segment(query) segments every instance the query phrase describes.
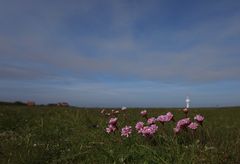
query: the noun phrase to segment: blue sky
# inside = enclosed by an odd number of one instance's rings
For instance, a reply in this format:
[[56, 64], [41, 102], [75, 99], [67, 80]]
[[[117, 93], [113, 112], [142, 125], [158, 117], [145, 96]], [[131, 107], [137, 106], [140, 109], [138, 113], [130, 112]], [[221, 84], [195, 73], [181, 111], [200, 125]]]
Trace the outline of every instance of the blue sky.
[[225, 106], [240, 105], [240, 1], [230, 0], [208, 1], [172, 0], [115, 0], [88, 0], [54, 1], [0, 0], [0, 101], [33, 100], [39, 103], [49, 103], [66, 101], [73, 105], [99, 107], [139, 106], [144, 107], [173, 106], [184, 107], [187, 94], [190, 98], [192, 107], [205, 106]]

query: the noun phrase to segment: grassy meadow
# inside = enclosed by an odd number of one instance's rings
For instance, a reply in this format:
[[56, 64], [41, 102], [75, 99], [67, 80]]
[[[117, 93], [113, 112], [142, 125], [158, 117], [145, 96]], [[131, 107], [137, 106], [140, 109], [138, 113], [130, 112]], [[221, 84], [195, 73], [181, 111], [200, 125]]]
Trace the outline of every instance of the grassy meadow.
[[[89, 164], [94, 163], [147, 163], [151, 164], [158, 163], [162, 163], [166, 164], [171, 163], [212, 163], [216, 164], [227, 163], [240, 163], [240, 108], [192, 109], [189, 114], [192, 119], [196, 114], [202, 114], [205, 118], [203, 127], [199, 127], [194, 135], [189, 132], [184, 132], [175, 137], [172, 128], [176, 125], [173, 121], [164, 126], [160, 125], [157, 134], [152, 138], [146, 138], [138, 134], [135, 129], [130, 138], [121, 137], [119, 130], [114, 134], [107, 134], [105, 131], [109, 118], [101, 114], [99, 109], [82, 109], [70, 107], [57, 107], [37, 106], [31, 107], [15, 105], [0, 105], [0, 163], [4, 164], [13, 163], [31, 164], [58, 163], [85, 163]], [[140, 110], [136, 109], [129, 109], [123, 114], [119, 114], [118, 119], [118, 125], [120, 128], [126, 125], [130, 125], [134, 128], [137, 121], [144, 120], [139, 114]], [[177, 121], [185, 115], [179, 109], [148, 109], [149, 116], [156, 116], [171, 111]]]

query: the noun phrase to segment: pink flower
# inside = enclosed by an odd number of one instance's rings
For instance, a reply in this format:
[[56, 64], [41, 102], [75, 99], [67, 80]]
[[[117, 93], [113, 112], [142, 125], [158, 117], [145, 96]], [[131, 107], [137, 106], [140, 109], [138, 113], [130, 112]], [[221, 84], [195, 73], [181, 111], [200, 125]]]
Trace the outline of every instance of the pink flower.
[[149, 125], [154, 124], [156, 121], [157, 120], [153, 117], [152, 117], [148, 119], [147, 122]]
[[117, 121], [118, 120], [115, 116], [115, 118], [111, 118], [109, 121], [108, 127], [106, 128], [106, 132], [109, 133], [113, 132], [117, 130], [117, 125], [116, 127]]
[[170, 112], [169, 112], [165, 115], [168, 116], [168, 120], [170, 121], [174, 119], [174, 115]]
[[167, 122], [167, 118], [168, 119], [166, 115], [161, 115], [157, 117], [157, 121], [158, 121], [162, 123]]
[[111, 133], [113, 131], [108, 127], [107, 126], [106, 131], [107, 133]]
[[109, 133], [116, 131], [116, 127], [110, 124], [111, 125], [108, 125], [107, 129], [106, 127], [106, 132]]
[[147, 115], [147, 111], [145, 110], [144, 110], [139, 113], [143, 116], [146, 116]]
[[190, 118], [186, 118], [179, 120], [177, 123], [177, 124], [175, 128], [173, 128], [174, 133], [177, 134], [184, 128], [188, 127], [189, 124], [191, 124], [191, 122]]
[[115, 116], [115, 118], [111, 118], [109, 121], [109, 125], [110, 124], [115, 126], [117, 124], [117, 120], [118, 120]]
[[169, 111], [166, 115], [162, 115], [158, 116], [157, 121], [162, 122], [160, 123], [168, 122], [172, 120], [173, 120], [173, 114], [170, 112]]
[[121, 132], [121, 136], [129, 137], [132, 131], [132, 130], [131, 126], [124, 126], [126, 127], [122, 128]]
[[201, 126], [203, 121], [204, 121], [204, 117], [200, 115], [196, 115], [194, 118], [194, 120], [196, 120]]
[[182, 119], [177, 122], [177, 126], [175, 127], [179, 128], [183, 128], [187, 126], [191, 123], [190, 118], [186, 118]]
[[198, 128], [198, 124], [194, 122], [193, 122], [189, 124], [188, 127], [189, 128], [193, 130], [196, 130]]
[[135, 127], [137, 131], [138, 129], [138, 133], [140, 133], [142, 128], [144, 127], [144, 123], [142, 122], [137, 122], [136, 126]]
[[142, 135], [146, 137], [146, 136], [150, 135], [150, 130], [149, 126], [144, 126], [141, 130]]
[[152, 124], [150, 127], [152, 131], [152, 133], [154, 133], [158, 130], [158, 126], [156, 124]]
[[157, 131], [158, 130], [158, 126], [154, 124], [151, 124], [153, 125], [143, 127], [141, 131], [142, 135], [145, 137], [153, 136]]

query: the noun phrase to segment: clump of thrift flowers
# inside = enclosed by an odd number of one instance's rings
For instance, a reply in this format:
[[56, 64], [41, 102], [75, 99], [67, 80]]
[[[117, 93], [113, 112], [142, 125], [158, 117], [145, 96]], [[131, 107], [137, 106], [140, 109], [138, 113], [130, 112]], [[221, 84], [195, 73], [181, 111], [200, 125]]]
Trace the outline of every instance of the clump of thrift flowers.
[[[141, 110], [140, 115], [146, 120], [142, 121], [137, 121], [135, 125], [135, 129], [132, 129], [132, 126], [128, 125], [124, 127], [122, 127], [120, 133], [122, 137], [130, 137], [134, 130], [140, 135], [144, 136], [142, 137], [150, 138], [154, 137], [159, 130], [159, 126], [158, 128], [159, 123], [163, 125], [170, 122], [175, 122], [175, 120], [174, 116], [170, 111], [165, 114], [160, 115], [156, 117], [147, 117], [149, 111], [145, 110]], [[194, 132], [198, 129], [199, 125], [202, 125], [205, 118], [202, 115], [198, 114], [194, 117], [193, 122], [189, 116], [188, 118], [189, 109], [185, 108], [183, 110], [185, 117], [182, 118], [176, 122], [176, 126], [173, 129], [174, 134], [177, 135], [183, 131], [187, 132], [190, 130], [192, 131], [190, 132]], [[112, 133], [113, 132], [119, 131], [117, 124], [118, 124], [118, 119], [115, 114], [121, 114], [121, 112], [126, 110], [128, 108], [124, 107], [123, 106], [121, 110], [112, 110], [112, 118], [109, 118], [108, 125], [106, 129], [105, 129], [108, 134]], [[101, 112], [101, 113], [106, 115], [107, 112], [104, 108]], [[126, 117], [126, 113], [122, 113], [125, 115]]]
[[147, 122], [149, 125], [154, 124], [156, 121], [157, 120], [153, 117], [152, 117], [148, 119]]
[[198, 116], [197, 114], [194, 118], [195, 121], [201, 125], [202, 125], [203, 121], [204, 121], [204, 117], [198, 114]]
[[131, 126], [124, 126], [126, 127], [122, 128], [121, 132], [121, 136], [128, 137], [129, 137], [132, 132], [132, 130]]
[[156, 121], [157, 121], [163, 124], [167, 122], [174, 121], [174, 117], [172, 113], [170, 112], [169, 112], [165, 115], [161, 115], [157, 117]]
[[196, 130], [198, 128], [198, 124], [194, 122], [193, 122], [189, 124], [188, 127], [189, 129]]
[[117, 127], [116, 129], [116, 126], [114, 126], [110, 124], [109, 124], [107, 128], [106, 127], [106, 132], [109, 133], [116, 131]]
[[144, 110], [139, 113], [143, 116], [146, 116], [147, 115], [147, 111], [145, 110]]
[[116, 118], [110, 118], [108, 125], [107, 129], [106, 127], [106, 132], [108, 133], [115, 132], [117, 129], [117, 120], [119, 120], [115, 117]]
[[117, 124], [117, 120], [118, 120], [115, 116], [115, 118], [111, 118], [109, 121], [110, 126], [111, 125], [115, 125], [114, 126]]
[[167, 112], [166, 116], [168, 117], [168, 121], [174, 121], [174, 116], [171, 112]]
[[177, 122], [177, 126], [175, 127], [181, 128], [179, 129], [184, 128], [185, 128], [191, 123], [190, 118], [185, 118], [183, 119], [182, 119]]
[[144, 124], [143, 122], [137, 122], [136, 126], [135, 127], [139, 134], [140, 133], [141, 133], [142, 128], [143, 130]]
[[148, 117], [147, 114], [147, 110], [142, 110], [140, 113], [142, 117], [144, 117], [147, 121]]
[[144, 126], [140, 131], [141, 134], [145, 137], [150, 137], [154, 135], [157, 131], [158, 130], [158, 126], [155, 124], [153, 124], [149, 126]]

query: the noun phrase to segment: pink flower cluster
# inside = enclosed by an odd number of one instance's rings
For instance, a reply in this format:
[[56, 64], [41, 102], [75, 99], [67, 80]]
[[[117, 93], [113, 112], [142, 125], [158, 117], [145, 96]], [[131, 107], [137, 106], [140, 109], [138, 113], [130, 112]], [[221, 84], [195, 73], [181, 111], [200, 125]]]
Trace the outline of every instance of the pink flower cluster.
[[177, 127], [173, 128], [173, 130], [175, 134], [179, 133], [182, 129], [184, 129], [188, 128], [192, 130], [196, 130], [198, 127], [200, 123], [201, 126], [204, 119], [204, 117], [200, 115], [196, 115], [194, 118], [194, 120], [197, 122], [191, 122], [190, 118], [185, 118], [178, 121], [176, 126]]
[[177, 123], [176, 127], [173, 129], [175, 134], [179, 133], [181, 130], [185, 128], [191, 123], [190, 118], [185, 118], [180, 120], [177, 122]]
[[[148, 111], [144, 110], [139, 113], [145, 118], [146, 118], [146, 123], [140, 121], [136, 123], [135, 128], [138, 134], [140, 134], [145, 137], [152, 137], [157, 132], [159, 128], [157, 124], [158, 124], [159, 121], [162, 124], [172, 121], [174, 121], [174, 116], [171, 112], [167, 112], [165, 115], [161, 115], [156, 118], [154, 117], [147, 118], [147, 112]], [[183, 118], [178, 121], [175, 128], [173, 128], [174, 133], [177, 134], [183, 130], [184, 129], [190, 129], [194, 131], [195, 130], [200, 126], [198, 125], [202, 125], [204, 118], [203, 116], [198, 114], [194, 117], [194, 121], [196, 122], [192, 122], [190, 118], [186, 116], [186, 118]], [[117, 126], [118, 118], [116, 117], [112, 117], [108, 122], [108, 127], [106, 128], [106, 132], [109, 133], [115, 132], [118, 128]], [[126, 137], [130, 137], [133, 131], [133, 130], [131, 126], [126, 125], [126, 126], [121, 129], [121, 136]]]
[[119, 120], [115, 117], [116, 118], [110, 118], [108, 125], [107, 129], [106, 127], [106, 132], [108, 133], [115, 132], [117, 129], [117, 120]]
[[189, 124], [188, 127], [189, 128], [193, 130], [196, 130], [198, 128], [198, 124], [194, 122], [193, 122]]
[[135, 127], [139, 134], [140, 133], [141, 133], [142, 128], [143, 130], [144, 124], [143, 122], [137, 122], [136, 126]]
[[122, 128], [121, 132], [121, 136], [129, 137], [132, 132], [132, 130], [131, 126], [124, 126], [126, 127]]
[[166, 113], [165, 115], [161, 115], [156, 118], [154, 117], [148, 118], [147, 117], [147, 111], [145, 110], [141, 111], [140, 113], [143, 117], [147, 118], [147, 120], [147, 127], [146, 125], [145, 127], [143, 122], [137, 122], [136, 126], [135, 127], [138, 133], [143, 135], [145, 137], [150, 137], [154, 135], [158, 130], [158, 126], [156, 124], [157, 122], [161, 122], [162, 124], [174, 120], [174, 117], [172, 113], [170, 112]]
[[141, 111], [140, 113], [143, 117], [147, 116], [147, 111], [145, 110]]
[[163, 125], [166, 121], [167, 122], [174, 120], [174, 117], [172, 113], [170, 112], [166, 113], [168, 114], [158, 116], [156, 120], [159, 122], [161, 122]]
[[152, 124], [148, 126], [144, 126], [144, 123], [142, 122], [138, 122], [135, 127], [139, 134], [141, 134], [145, 137], [153, 136], [157, 131], [158, 130], [158, 126], [156, 124]]
[[190, 118], [186, 118], [182, 119], [177, 122], [177, 126], [176, 127], [180, 128], [184, 128], [188, 126], [191, 122]]
[[156, 119], [153, 117], [152, 117], [148, 119], [147, 122], [149, 125], [156, 123]]
[[153, 124], [149, 126], [145, 126], [139, 131], [140, 133], [141, 134], [145, 137], [150, 137], [154, 135], [157, 131], [158, 130], [158, 126], [155, 124]]
[[109, 133], [116, 131], [117, 128], [114, 126], [110, 124], [111, 125], [108, 125], [107, 129], [106, 127], [106, 132]]
[[117, 124], [117, 120], [118, 120], [115, 116], [115, 118], [111, 118], [109, 121], [110, 126], [111, 125], [115, 125], [114, 126]]
[[203, 121], [204, 121], [204, 117], [198, 114], [198, 116], [197, 114], [194, 118], [195, 122], [196, 120], [198, 124], [199, 123], [201, 126]]

